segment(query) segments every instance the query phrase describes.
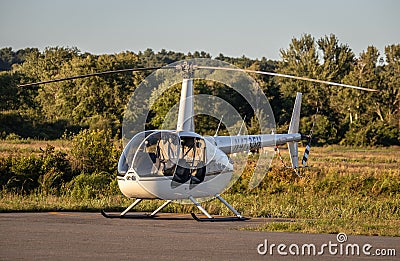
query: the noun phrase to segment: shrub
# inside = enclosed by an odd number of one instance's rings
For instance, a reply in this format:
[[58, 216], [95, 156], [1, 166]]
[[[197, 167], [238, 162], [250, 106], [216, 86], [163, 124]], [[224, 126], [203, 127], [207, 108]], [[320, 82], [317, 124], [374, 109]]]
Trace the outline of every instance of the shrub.
[[5, 140], [10, 141], [14, 141], [22, 139], [20, 136], [14, 133], [12, 133], [8, 134], [5, 138]]
[[70, 163], [65, 152], [59, 151], [55, 151], [54, 147], [48, 144], [41, 156], [42, 161], [41, 170], [41, 176], [37, 179], [41, 190], [45, 193], [53, 192], [57, 192], [61, 188], [64, 183], [69, 182], [73, 178], [74, 174]]
[[12, 158], [10, 157], [6, 157], [8, 158], [0, 158], [0, 188], [5, 187], [10, 179], [13, 175], [12, 170], [11, 172], [12, 162]]
[[7, 182], [6, 187], [7, 189], [12, 190], [23, 193], [29, 193], [39, 186], [38, 179], [42, 173], [41, 170], [42, 160], [34, 155], [30, 155], [32, 156], [26, 157], [14, 158], [12, 161], [12, 165], [10, 169], [13, 175]]
[[78, 172], [91, 173], [99, 173], [104, 171], [110, 173], [114, 173], [117, 167], [118, 157], [117, 150], [111, 138], [111, 132], [102, 130], [83, 130], [72, 138], [72, 148], [71, 153], [74, 158], [74, 167]]
[[[338, 130], [336, 124], [325, 115], [317, 115], [315, 125], [313, 131], [313, 144], [333, 144], [338, 142], [339, 135], [340, 135]], [[311, 116], [307, 117], [302, 117], [300, 126], [301, 126], [300, 132], [305, 134], [309, 134], [310, 130], [311, 130], [314, 119], [312, 118], [315, 116]]]
[[46, 193], [58, 191], [64, 183], [70, 181], [74, 175], [66, 153], [59, 151], [55, 151], [54, 147], [48, 145], [39, 156], [33, 155], [33, 154], [28, 157], [21, 156], [13, 158], [9, 157], [0, 159], [0, 186], [10, 191], [25, 193], [30, 193], [37, 188]]
[[105, 195], [110, 194], [111, 191], [112, 175], [106, 172], [102, 172], [100, 173], [95, 173], [89, 174], [83, 173], [73, 178], [73, 180], [69, 182], [66, 186], [68, 193], [75, 198], [80, 199], [87, 199], [96, 198], [100, 195]]
[[396, 145], [400, 145], [400, 132], [395, 126], [388, 125], [383, 122], [379, 121], [377, 122], [370, 122], [366, 124], [363, 124], [359, 122], [350, 125], [350, 129], [345, 133], [345, 138], [340, 142], [345, 145], [366, 146], [372, 146], [381, 145], [385, 146]]

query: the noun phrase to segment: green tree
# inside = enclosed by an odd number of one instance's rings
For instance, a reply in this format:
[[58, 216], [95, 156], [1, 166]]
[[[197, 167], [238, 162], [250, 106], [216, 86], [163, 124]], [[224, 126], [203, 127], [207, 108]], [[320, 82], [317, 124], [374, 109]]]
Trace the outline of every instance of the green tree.
[[[346, 74], [346, 70], [341, 66], [352, 59], [352, 55], [347, 46], [339, 45], [337, 38], [333, 35], [319, 39], [317, 43], [311, 35], [307, 34], [298, 39], [293, 38], [287, 50], [281, 50], [282, 61], [278, 65], [277, 71], [280, 73], [316, 79], [327, 80], [338, 80]], [[281, 113], [287, 121], [289, 121], [296, 92], [303, 92], [302, 113], [302, 117], [306, 118], [310, 121], [318, 106], [325, 121], [337, 122], [335, 115], [332, 111], [331, 106], [332, 91], [329, 86], [304, 81], [281, 78], [277, 77], [276, 81], [280, 84], [285, 113]], [[321, 134], [316, 130], [315, 136], [323, 140], [332, 142], [336, 141], [337, 131], [333, 126], [330, 132], [323, 131]], [[311, 124], [301, 125], [301, 131], [305, 132], [309, 130], [304, 128]]]
[[0, 71], [7, 71], [11, 70], [13, 65], [16, 64], [20, 64], [24, 62], [27, 55], [32, 52], [38, 52], [38, 48], [31, 48], [21, 49], [16, 52], [13, 51], [11, 47], [6, 47], [8, 48], [4, 48], [0, 49]]
[[[317, 42], [320, 52], [320, 58], [322, 70], [321, 71], [321, 79], [328, 81], [336, 82], [340, 83], [349, 73], [355, 60], [355, 56], [349, 46], [344, 44], [339, 43], [338, 38], [332, 34], [331, 35], [320, 38]], [[325, 133], [324, 138], [326, 142], [337, 142], [344, 134], [347, 129], [342, 127], [346, 120], [346, 116], [347, 108], [343, 108], [343, 99], [348, 98], [343, 94], [348, 92], [345, 88], [331, 86], [325, 86], [324, 90], [325, 90], [326, 99], [320, 104], [323, 117], [319, 118], [319, 124], [325, 125], [329, 123], [330, 127], [324, 127], [330, 131], [326, 131], [320, 130]], [[321, 122], [324, 118], [324, 124]]]
[[[279, 64], [277, 70], [279, 73], [313, 78], [318, 79], [321, 71], [317, 49], [314, 38], [310, 35], [306, 34], [299, 39], [293, 38], [287, 50], [280, 49], [282, 60]], [[309, 105], [315, 106], [315, 102], [325, 98], [320, 94], [320, 84], [316, 85], [316, 84], [303, 81], [281, 78], [277, 78], [277, 82], [281, 85], [281, 91], [285, 98], [294, 99], [296, 95], [296, 92], [302, 92], [304, 95], [304, 102], [308, 110]]]
[[[374, 46], [369, 46], [366, 51], [362, 52], [357, 60], [355, 65], [349, 73], [344, 79], [344, 82], [351, 85], [360, 86], [373, 89], [379, 89], [381, 85], [381, 79], [377, 65], [379, 54], [378, 50]], [[376, 108], [376, 104], [375, 102], [377, 97], [375, 93], [371, 93], [361, 92], [357, 90], [347, 89], [341, 94], [342, 102], [347, 108], [348, 114], [349, 112], [350, 123], [361, 120], [362, 123], [366, 121], [375, 118], [373, 114]]]
[[379, 104], [380, 104], [377, 108], [377, 113], [380, 119], [396, 127], [400, 130], [400, 44], [394, 45], [386, 46], [385, 50], [386, 60], [386, 65], [384, 65], [382, 74], [383, 78], [383, 86], [379, 94]]
[[[321, 37], [317, 42], [319, 49], [322, 53], [320, 59], [322, 59], [322, 64], [321, 79], [328, 81], [337, 82], [341, 82], [344, 76], [348, 74], [351, 70], [351, 66], [354, 62], [355, 57], [349, 46], [344, 44], [340, 44], [338, 38], [334, 34], [330, 34], [332, 35]], [[337, 90], [338, 88], [334, 89]]]
[[95, 130], [83, 130], [72, 138], [72, 148], [71, 153], [74, 158], [74, 166], [77, 171], [83, 173], [88, 173], [86, 174], [105, 172], [110, 173], [114, 173], [116, 169], [118, 158], [118, 151], [111, 138], [111, 131]]
[[0, 109], [1, 111], [6, 110], [14, 110], [18, 108], [20, 104], [18, 95], [15, 94], [19, 91], [17, 87], [17, 81], [16, 77], [15, 77], [9, 73], [4, 72], [0, 72]]

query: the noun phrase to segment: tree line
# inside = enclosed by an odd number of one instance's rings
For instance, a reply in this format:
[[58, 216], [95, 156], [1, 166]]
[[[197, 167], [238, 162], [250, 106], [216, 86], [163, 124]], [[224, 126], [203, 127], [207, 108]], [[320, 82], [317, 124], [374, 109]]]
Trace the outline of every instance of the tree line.
[[[334, 34], [317, 39], [307, 33], [299, 38], [293, 38], [287, 49], [281, 49], [281, 60], [275, 61], [264, 58], [252, 59], [245, 57], [228, 57], [221, 54], [215, 58], [232, 64], [240, 68], [270, 71], [366, 87], [380, 91], [376, 93], [371, 93], [294, 80], [261, 75], [254, 76], [271, 103], [277, 125], [279, 131], [287, 131], [296, 92], [303, 92], [301, 132], [308, 133], [311, 127], [314, 114], [319, 109], [314, 135], [320, 144], [375, 145], [391, 145], [400, 144], [400, 44], [387, 45], [382, 55], [375, 46], [370, 46], [357, 56], [348, 45], [340, 43]], [[57, 47], [49, 47], [42, 51], [32, 47], [14, 52], [11, 48], [0, 49], [0, 97], [0, 134], [4, 138], [11, 134], [25, 138], [30, 137], [49, 139], [58, 138], [66, 131], [77, 132], [82, 129], [108, 129], [115, 135], [120, 133], [125, 106], [135, 89], [150, 72], [134, 72], [79, 79], [42, 85], [38, 87], [20, 88], [19, 84], [104, 71], [132, 68], [161, 66], [174, 62], [190, 58], [212, 58], [207, 52], [182, 53], [163, 50], [156, 52], [150, 49], [137, 53], [129, 51], [113, 54], [97, 55], [80, 52], [77, 48]], [[201, 81], [195, 88], [196, 93], [213, 94], [239, 106], [238, 110], [246, 119], [246, 123], [251, 130], [254, 123], [254, 114], [248, 106], [242, 106], [241, 96], [228, 87]], [[164, 114], [179, 100], [179, 90], [177, 86], [164, 94], [158, 105], [153, 107], [148, 120], [148, 128], [159, 128], [162, 123], [157, 115]], [[200, 116], [195, 118], [197, 131], [203, 134], [214, 134], [218, 124], [217, 120]]]

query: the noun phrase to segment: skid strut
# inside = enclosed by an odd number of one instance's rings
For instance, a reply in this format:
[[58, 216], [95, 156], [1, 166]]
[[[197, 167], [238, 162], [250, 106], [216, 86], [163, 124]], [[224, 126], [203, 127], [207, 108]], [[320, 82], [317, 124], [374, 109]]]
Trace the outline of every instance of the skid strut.
[[194, 204], [195, 204], [198, 209], [203, 212], [203, 214], [207, 216], [207, 218], [212, 219], [214, 218], [201, 206], [199, 202], [195, 200], [191, 195], [189, 198], [193, 203]]
[[170, 203], [172, 202], [172, 200], [168, 200], [165, 202], [158, 208], [149, 215], [152, 217], [153, 217], [160, 211]]
[[239, 218], [243, 218], [244, 217], [240, 215], [236, 209], [235, 209], [226, 201], [218, 194], [215, 195], [217, 199], [218, 199], [226, 206]]
[[250, 219], [245, 217], [244, 217], [228, 203], [218, 194], [214, 196], [219, 200], [227, 207], [237, 216], [233, 217], [222, 217], [216, 218], [212, 216], [201, 206], [199, 202], [197, 202], [191, 195], [189, 198], [196, 206], [207, 218], [200, 218], [195, 215], [197, 214], [191, 213], [191, 214], [193, 218], [197, 221], [202, 221], [200, 222], [206, 221], [210, 222], [223, 221], [242, 221]]
[[122, 217], [125, 216], [130, 210], [142, 201], [142, 199], [138, 199], [133, 203], [119, 215]]

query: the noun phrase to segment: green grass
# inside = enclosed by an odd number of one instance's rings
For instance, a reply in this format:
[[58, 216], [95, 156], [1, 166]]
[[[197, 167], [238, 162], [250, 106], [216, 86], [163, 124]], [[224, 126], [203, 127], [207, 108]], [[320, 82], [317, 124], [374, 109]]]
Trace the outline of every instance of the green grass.
[[24, 156], [28, 156], [34, 154], [36, 155], [41, 153], [45, 149], [47, 145], [53, 146], [57, 150], [69, 151], [71, 146], [71, 142], [67, 140], [59, 139], [61, 140], [55, 140], [47, 141], [43, 140], [23, 139], [17, 139], [15, 140], [0, 140], [0, 157], [5, 157], [12, 156], [10, 157]]
[[[400, 236], [400, 156], [400, 147], [357, 148], [337, 146], [329, 146], [320, 148], [313, 148], [310, 155], [310, 168], [303, 171], [303, 178], [297, 177], [292, 171], [282, 169], [279, 160], [275, 158], [271, 167], [263, 181], [258, 187], [252, 190], [247, 189], [251, 173], [250, 168], [246, 168], [244, 173], [237, 183], [224, 193], [223, 197], [245, 216], [285, 219], [291, 222], [267, 222], [259, 226], [244, 228], [256, 231], [280, 231], [310, 233], [334, 233], [343, 232], [349, 235], [363, 235]], [[114, 182], [109, 185], [109, 192], [103, 192], [93, 196], [93, 192], [77, 194], [66, 190], [58, 193], [44, 193], [37, 190], [27, 195], [23, 195], [3, 190], [0, 194], [0, 212], [21, 211], [98, 211], [103, 208], [112, 211], [120, 211], [127, 207], [133, 201], [123, 197], [118, 191], [118, 185]], [[217, 200], [213, 200], [202, 204], [211, 213], [217, 215], [231, 215], [228, 209]], [[187, 213], [198, 210], [192, 205], [170, 204], [165, 210], [166, 212]], [[163, 201], [144, 201], [135, 210], [150, 212], [160, 205]], [[19, 144], [21, 150], [15, 149], [11, 154], [29, 154], [29, 145], [36, 151], [41, 148], [33, 140], [30, 144]], [[64, 142], [58, 141], [51, 145], [63, 150]], [[6, 144], [2, 142], [0, 148], [17, 145], [15, 144]], [[288, 163], [288, 157], [283, 150], [284, 158]]]
[[354, 148], [334, 146], [318, 148], [311, 152], [311, 168], [303, 173], [304, 177], [300, 179], [292, 179], [287, 184], [288, 178], [278, 178], [282, 173], [275, 173], [273, 178], [268, 173], [269, 184], [262, 183], [257, 195], [242, 197], [246, 199], [240, 203], [243, 212], [253, 216], [258, 216], [290, 219], [294, 222], [268, 222], [260, 226], [245, 229], [260, 231], [280, 231], [310, 233], [333, 233], [344, 232], [348, 234], [363, 235], [400, 236], [400, 166], [399, 147], [381, 148]]

